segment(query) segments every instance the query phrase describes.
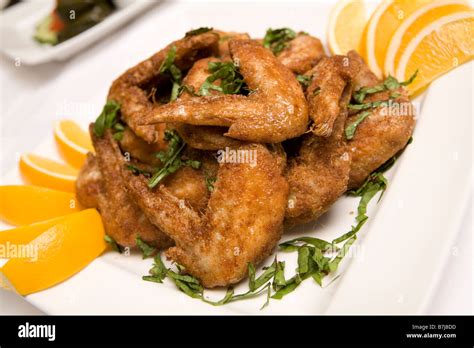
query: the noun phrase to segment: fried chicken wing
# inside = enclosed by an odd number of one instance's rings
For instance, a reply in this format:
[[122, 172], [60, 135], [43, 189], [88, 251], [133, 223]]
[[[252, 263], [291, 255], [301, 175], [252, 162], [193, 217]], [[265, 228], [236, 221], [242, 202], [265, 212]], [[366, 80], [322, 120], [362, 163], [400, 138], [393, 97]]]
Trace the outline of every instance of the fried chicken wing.
[[160, 106], [156, 106], [145, 116], [143, 124], [153, 124], [167, 122], [174, 122], [198, 125], [229, 127], [228, 131], [225, 135], [239, 140], [274, 143], [298, 136], [305, 132], [308, 120], [307, 105], [301, 87], [291, 72], [280, 63], [270, 51], [250, 40], [232, 40], [229, 44], [231, 54], [234, 61], [240, 68], [240, 72], [248, 86], [252, 91], [248, 96], [242, 95], [226, 95], [193, 97], [187, 100], [179, 100]]
[[278, 60], [295, 74], [303, 74], [313, 68], [325, 55], [323, 47], [320, 40], [305, 33], [299, 33], [294, 39], [290, 41], [287, 47], [276, 56]]
[[[188, 145], [194, 148], [204, 150], [217, 150], [229, 147], [237, 146], [240, 142], [224, 135], [227, 131], [229, 129], [225, 127], [207, 126], [195, 126], [182, 123], [174, 123], [173, 126]], [[208, 68], [209, 62], [221, 62], [221, 59], [211, 57], [202, 59], [194, 63], [193, 67], [189, 71], [183, 81], [184, 85], [195, 91], [199, 91], [202, 85], [210, 74]], [[192, 98], [192, 94], [187, 90], [185, 90], [179, 99], [184, 100]], [[220, 91], [212, 90], [209, 92], [214, 95], [221, 95]], [[219, 84], [217, 80], [215, 84]]]
[[160, 162], [158, 158], [154, 155], [158, 152], [166, 149], [167, 143], [163, 139], [159, 139], [155, 142], [151, 144], [148, 143], [134, 133], [128, 125], [124, 130], [122, 139], [120, 141], [120, 146], [124, 153], [128, 153], [132, 157], [144, 163], [154, 165], [158, 165]]
[[85, 162], [80, 170], [75, 183], [76, 191], [76, 197], [83, 208], [98, 208], [98, 197], [102, 192], [102, 175], [100, 171], [99, 161], [96, 156], [88, 152]]
[[155, 226], [149, 220], [125, 190], [121, 172], [124, 167], [124, 161], [117, 143], [113, 140], [111, 132], [108, 130], [102, 138], [96, 136], [91, 125], [90, 132], [102, 175], [101, 177], [102, 189], [97, 197], [98, 208], [101, 214], [106, 232], [111, 237], [119, 244], [123, 246], [135, 246], [136, 235], [139, 235], [143, 240], [160, 248], [164, 248], [172, 245], [172, 241]]
[[[286, 210], [285, 223], [288, 226], [305, 223], [316, 219], [329, 209], [332, 204], [346, 191], [351, 165], [351, 155], [346, 143], [343, 133], [347, 115], [347, 105], [352, 95], [352, 86], [350, 82], [345, 86], [341, 96], [337, 99], [339, 114], [334, 123], [334, 129], [329, 137], [321, 137], [311, 133], [304, 136], [299, 153], [290, 161], [286, 175], [290, 188], [288, 203]], [[334, 56], [328, 60], [336, 60], [334, 66], [337, 66], [342, 57]], [[326, 93], [332, 93], [325, 89], [320, 91], [324, 99]]]
[[312, 130], [315, 135], [326, 137], [331, 135], [335, 121], [340, 113], [340, 99], [346, 87], [350, 82], [358, 68], [358, 61], [352, 61], [348, 56], [333, 56], [323, 58], [313, 69], [305, 74], [312, 77], [311, 82], [306, 91], [306, 95], [309, 107], [309, 115], [313, 122]]
[[226, 32], [221, 31], [217, 30], [213, 30], [219, 35], [219, 57], [222, 59], [226, 60], [230, 59], [231, 55], [230, 56], [229, 42], [232, 40], [249, 40], [250, 36], [246, 33]]
[[172, 47], [176, 47], [176, 55], [173, 63], [180, 69], [184, 71], [190, 68], [196, 60], [209, 56], [219, 54], [219, 36], [213, 32], [207, 32], [202, 34], [189, 36], [172, 43], [146, 60], [128, 70], [112, 83], [107, 100], [116, 100], [121, 106], [121, 114], [123, 119], [134, 132], [137, 135], [149, 143], [160, 141], [163, 137], [163, 132], [166, 125], [143, 126], [141, 123], [142, 116], [153, 110], [153, 104], [149, 99], [149, 89], [153, 86], [163, 86], [169, 79], [160, 73], [160, 68], [166, 58], [169, 51]]
[[[405, 147], [413, 132], [415, 124], [415, 119], [414, 108], [408, 99], [407, 94], [404, 88], [399, 88], [396, 92], [400, 94], [399, 97], [393, 99], [393, 107], [388, 107], [382, 106], [372, 110], [369, 116], [361, 123], [358, 126], [354, 136], [348, 143], [352, 153], [352, 159], [349, 183], [348, 188], [358, 188], [372, 172]], [[356, 89], [363, 87], [372, 87], [381, 83], [381, 82], [369, 69], [363, 60], [355, 51], [347, 53], [351, 60], [357, 60], [361, 63], [361, 67], [354, 80]], [[390, 97], [388, 92], [381, 92], [367, 97], [365, 102], [373, 102], [379, 100], [386, 100]], [[347, 125], [351, 124], [358, 118], [359, 114], [351, 115], [347, 120]], [[405, 110], [408, 112], [400, 112], [400, 110]], [[404, 108], [397, 108], [401, 105]]]
[[282, 165], [276, 154], [269, 151], [264, 145], [248, 144], [235, 149], [239, 151], [253, 151], [256, 161], [254, 166], [250, 163], [221, 163], [211, 196], [205, 213], [202, 217], [191, 207], [179, 204], [179, 201], [163, 184], [151, 192], [143, 178], [131, 175], [128, 171], [122, 171], [130, 193], [152, 221], [170, 236], [176, 242], [176, 247], [167, 250], [168, 257], [185, 267], [186, 271], [200, 279], [201, 283], [208, 288], [236, 283], [246, 275], [249, 262], [257, 264], [268, 256], [280, 238], [288, 191], [288, 185], [282, 174]]

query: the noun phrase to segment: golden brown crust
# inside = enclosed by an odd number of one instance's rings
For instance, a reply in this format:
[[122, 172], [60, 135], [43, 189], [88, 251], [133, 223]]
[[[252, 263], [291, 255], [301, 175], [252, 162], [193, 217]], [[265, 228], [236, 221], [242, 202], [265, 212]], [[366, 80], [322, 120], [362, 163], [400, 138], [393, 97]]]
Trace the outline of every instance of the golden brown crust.
[[[371, 114], [359, 125], [352, 140], [347, 142], [352, 154], [352, 161], [348, 189], [359, 187], [372, 172], [405, 147], [414, 130], [415, 120], [414, 109], [408, 98], [405, 89], [401, 88], [395, 91], [401, 95], [393, 100], [393, 107], [381, 107], [371, 110]], [[354, 50], [347, 54], [353, 60], [357, 60], [362, 63], [357, 75], [354, 80], [355, 85], [358, 89], [362, 87], [373, 87], [381, 82], [369, 69], [363, 60]], [[381, 92], [367, 97], [365, 101], [370, 102], [381, 100], [387, 100], [389, 96], [389, 92]], [[359, 113], [348, 117], [346, 126], [358, 119]], [[397, 104], [404, 106], [398, 110], [404, 109], [408, 112], [401, 113], [397, 111]]]
[[234, 40], [229, 43], [233, 61], [240, 66], [240, 71], [249, 88], [253, 91], [249, 96], [233, 95], [195, 97], [186, 100], [179, 100], [160, 106], [155, 106], [151, 112], [146, 116], [143, 124], [152, 124], [166, 122], [179, 122], [188, 124], [229, 127], [228, 136], [239, 140], [271, 143], [278, 142], [301, 135], [306, 130], [308, 118], [306, 102], [301, 87], [291, 72], [280, 63], [269, 51], [251, 40]]
[[219, 38], [217, 34], [212, 32], [208, 32], [200, 35], [191, 36], [175, 41], [146, 60], [129, 69], [117, 79], [113, 83], [109, 91], [108, 100], [116, 100], [121, 106], [121, 114], [123, 119], [135, 133], [149, 143], [157, 142], [163, 138], [164, 125], [154, 126], [143, 126], [140, 119], [153, 108], [153, 103], [148, 99], [149, 92], [146, 90], [149, 85], [156, 85], [158, 86], [168, 79], [159, 73], [160, 68], [167, 55], [168, 51], [174, 46], [176, 49], [176, 56], [174, 63], [177, 67], [184, 71], [190, 68], [195, 61], [204, 57], [218, 54], [219, 46], [218, 44]]
[[76, 197], [83, 208], [98, 208], [98, 195], [101, 194], [102, 188], [102, 177], [97, 157], [93, 154], [89, 152], [86, 157], [85, 163], [83, 165], [80, 170], [75, 184], [76, 190]]
[[312, 80], [306, 91], [309, 109], [309, 115], [313, 122], [312, 130], [315, 135], [326, 137], [331, 135], [334, 123], [340, 112], [340, 106], [339, 101], [347, 85], [350, 84], [359, 67], [357, 61], [353, 61], [346, 56], [334, 56], [324, 58], [307, 74], [312, 76]]
[[125, 127], [122, 139], [119, 141], [120, 147], [125, 154], [128, 153], [131, 157], [136, 159], [144, 163], [152, 165], [156, 165], [160, 164], [159, 159], [154, 155], [158, 152], [167, 149], [167, 143], [162, 139], [152, 144], [148, 143], [138, 136], [132, 131], [130, 127]]
[[[227, 147], [236, 146], [241, 142], [223, 135], [229, 130], [225, 127], [207, 126], [195, 126], [182, 123], [174, 123], [173, 126], [188, 145], [194, 148], [202, 150], [218, 150]], [[208, 70], [208, 66], [210, 62], [219, 62], [223, 60], [211, 57], [202, 59], [194, 63], [193, 67], [189, 71], [182, 83], [197, 92], [210, 74]], [[184, 100], [192, 98], [192, 94], [185, 90], [179, 99]], [[210, 93], [214, 95], [222, 94], [215, 90], [211, 90]], [[216, 80], [216, 84], [220, 83]]]
[[164, 248], [168, 247], [172, 244], [171, 240], [156, 227], [153, 225], [127, 193], [124, 189], [124, 183], [120, 174], [125, 167], [124, 159], [117, 144], [113, 139], [110, 130], [107, 130], [102, 138], [97, 137], [93, 131], [93, 125], [91, 125], [90, 132], [102, 175], [103, 190], [103, 194], [98, 195], [98, 206], [103, 220], [106, 233], [112, 237], [116, 242], [123, 246], [135, 246], [135, 239], [138, 234], [143, 240], [152, 244], [159, 248]]
[[229, 60], [231, 56], [230, 54], [229, 43], [232, 40], [249, 40], [250, 36], [246, 33], [229, 32], [225, 32], [217, 30], [213, 30], [219, 35], [219, 57], [224, 60]]
[[288, 46], [282, 52], [277, 55], [278, 60], [295, 74], [303, 74], [313, 68], [325, 55], [323, 47], [320, 40], [307, 34], [299, 33], [294, 39], [289, 42]]
[[154, 223], [165, 231], [176, 243], [176, 247], [168, 250], [166, 255], [185, 267], [186, 271], [200, 279], [203, 285], [208, 288], [236, 283], [246, 275], [248, 262], [257, 264], [269, 255], [281, 236], [283, 219], [288, 191], [288, 185], [282, 175], [280, 161], [264, 145], [251, 144], [242, 146], [234, 150], [255, 151], [256, 161], [254, 167], [249, 163], [225, 163], [220, 165], [218, 175], [205, 213], [202, 218], [188, 205], [179, 205], [179, 201], [162, 185], [153, 192], [147, 188], [142, 178], [130, 176], [128, 172], [124, 172], [128, 188], [136, 201], [149, 216]]

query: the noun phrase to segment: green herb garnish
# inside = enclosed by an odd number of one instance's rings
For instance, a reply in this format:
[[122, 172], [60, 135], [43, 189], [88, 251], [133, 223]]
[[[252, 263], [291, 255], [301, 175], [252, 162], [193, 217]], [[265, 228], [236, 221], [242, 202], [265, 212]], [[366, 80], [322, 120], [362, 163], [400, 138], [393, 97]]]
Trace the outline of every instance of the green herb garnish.
[[94, 124], [94, 134], [99, 137], [102, 137], [107, 129], [113, 128], [118, 121], [117, 115], [120, 109], [120, 105], [114, 100], [109, 100], [105, 105], [101, 113], [96, 120]]
[[164, 178], [174, 173], [183, 166], [189, 166], [195, 169], [199, 169], [201, 165], [201, 161], [191, 160], [183, 160], [180, 156], [186, 144], [181, 138], [175, 130], [167, 130], [165, 133], [165, 139], [168, 143], [167, 151], [161, 151], [155, 155], [162, 161], [162, 167], [155, 172], [148, 182], [148, 186], [152, 188], [159, 184]]
[[[199, 91], [199, 95], [205, 96], [210, 94], [210, 90], [215, 90], [225, 94], [238, 94], [243, 93], [245, 86], [243, 78], [238, 69], [232, 62], [209, 62], [208, 67], [209, 72], [212, 74], [206, 78]], [[218, 80], [220, 80], [220, 85], [218, 86], [213, 83]]]
[[293, 40], [296, 36], [296, 32], [289, 28], [271, 29], [270, 27], [266, 32], [263, 42], [264, 47], [269, 48], [276, 56], [283, 50], [287, 47], [289, 41]]
[[369, 111], [363, 111], [365, 112], [361, 112], [358, 118], [352, 123], [346, 127], [345, 132], [346, 139], [351, 140], [354, 136], [356, 129], [361, 122], [367, 117], [371, 114], [370, 113]]
[[304, 90], [306, 88], [310, 85], [312, 79], [311, 78], [310, 76], [304, 75], [297, 75], [296, 78], [299, 83], [300, 83]]
[[212, 192], [214, 189], [214, 183], [216, 182], [217, 178], [215, 177], [206, 177], [206, 186], [209, 192]]
[[156, 251], [156, 248], [148, 244], [144, 241], [141, 238], [137, 233], [137, 235], [135, 241], [136, 241], [136, 245], [141, 249], [143, 255], [143, 259], [145, 259], [152, 256]]
[[160, 67], [159, 72], [160, 74], [167, 75], [170, 79], [172, 83], [171, 95], [170, 96], [170, 101], [176, 100], [178, 96], [182, 80], [182, 75], [181, 71], [174, 63], [176, 55], [176, 48], [173, 44], [168, 51], [165, 59]]
[[126, 168], [129, 170], [135, 175], [140, 175], [140, 174], [145, 176], [146, 177], [150, 177], [151, 175], [151, 173], [147, 171], [141, 169], [133, 165], [127, 163]]
[[188, 37], [202, 34], [213, 30], [213, 28], [211, 27], [199, 27], [201, 28], [194, 29], [189, 31], [185, 33], [185, 37]]
[[[416, 70], [414, 74], [407, 80], [403, 82], [398, 82], [398, 80], [392, 76], [389, 75], [381, 84], [371, 87], [365, 87], [360, 89], [354, 93], [353, 98], [357, 103], [362, 104], [364, 100], [367, 95], [373, 94], [385, 91], [393, 91], [398, 88], [402, 86], [406, 86], [412, 83], [418, 74], [418, 70]], [[393, 97], [396, 98], [397, 96]]]
[[118, 244], [113, 238], [108, 235], [106, 235], [105, 234], [104, 239], [112, 248], [114, 250], [120, 253], [122, 253], [124, 249], [123, 248], [123, 247]]

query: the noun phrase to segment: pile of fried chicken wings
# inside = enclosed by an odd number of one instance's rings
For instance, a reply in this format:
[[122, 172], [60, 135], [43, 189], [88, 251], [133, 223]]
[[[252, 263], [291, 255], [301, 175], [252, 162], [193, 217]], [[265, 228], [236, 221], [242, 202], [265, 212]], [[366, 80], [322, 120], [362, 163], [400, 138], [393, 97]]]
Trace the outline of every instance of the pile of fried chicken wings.
[[289, 29], [269, 30], [264, 39], [253, 39], [245, 33], [222, 32], [207, 27], [190, 32], [124, 73], [113, 82], [107, 99], [117, 113], [115, 120], [106, 115], [89, 127], [96, 154], [89, 153], [76, 184], [78, 199], [83, 206], [97, 208], [101, 214], [107, 234], [122, 246], [135, 247], [136, 236], [166, 252], [167, 257], [181, 266], [208, 288], [236, 283], [246, 276], [248, 263], [257, 264], [269, 256], [281, 237], [284, 228], [317, 220], [347, 190], [359, 187], [372, 172], [405, 147], [414, 129], [415, 115], [392, 114], [386, 110], [393, 104], [410, 102], [402, 85], [391, 88], [379, 88], [385, 84], [375, 76], [355, 50], [344, 56], [326, 56], [321, 41], [304, 32], [284, 36]]

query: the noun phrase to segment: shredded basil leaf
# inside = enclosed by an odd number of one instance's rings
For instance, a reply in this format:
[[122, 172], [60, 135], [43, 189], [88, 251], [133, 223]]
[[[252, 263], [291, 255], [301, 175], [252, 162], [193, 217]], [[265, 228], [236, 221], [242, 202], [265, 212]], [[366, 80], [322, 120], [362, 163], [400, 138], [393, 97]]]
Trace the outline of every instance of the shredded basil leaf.
[[297, 80], [301, 85], [304, 89], [308, 87], [310, 85], [311, 81], [312, 80], [310, 76], [304, 75], [297, 75], [296, 78]]
[[105, 105], [101, 113], [96, 120], [94, 124], [94, 132], [96, 136], [101, 137], [104, 135], [106, 129], [112, 128], [118, 122], [117, 115], [120, 109], [120, 105], [114, 100], [109, 100]]
[[346, 127], [345, 132], [346, 139], [351, 140], [354, 136], [356, 130], [360, 123], [365, 120], [365, 118], [369, 116], [371, 112], [367, 111], [363, 111], [365, 112], [360, 113], [359, 117], [352, 123]]
[[159, 69], [159, 73], [165, 75], [169, 77], [172, 83], [171, 95], [170, 96], [170, 101], [176, 100], [179, 95], [179, 93], [182, 81], [182, 73], [180, 69], [174, 64], [174, 62], [176, 55], [176, 46], [172, 45], [168, 51], [165, 59]]
[[112, 248], [114, 250], [120, 253], [124, 252], [123, 251], [123, 247], [118, 244], [113, 238], [108, 235], [106, 235], [105, 234], [104, 239]]
[[[208, 66], [208, 70], [211, 74], [206, 79], [200, 88], [199, 95], [203, 96], [210, 95], [210, 90], [215, 90], [225, 94], [243, 94], [247, 88], [237, 66], [231, 62], [209, 62]], [[220, 85], [215, 85], [214, 82], [218, 80], [220, 81]]]
[[168, 147], [166, 152], [164, 151], [158, 152], [156, 155], [162, 163], [162, 167], [155, 172], [148, 182], [148, 186], [152, 188], [158, 185], [166, 177], [174, 173], [183, 166], [189, 166], [195, 169], [199, 169], [201, 165], [201, 161], [191, 160], [183, 160], [180, 156], [186, 144], [181, 138], [175, 130], [167, 130], [165, 133], [165, 139], [168, 143]]
[[287, 47], [289, 41], [293, 40], [296, 36], [295, 31], [289, 28], [271, 29], [270, 27], [266, 32], [263, 42], [264, 47], [271, 49], [271, 50], [276, 56]]
[[137, 234], [135, 241], [136, 241], [136, 245], [141, 249], [143, 257], [141, 258], [145, 259], [152, 256], [156, 251], [156, 249], [152, 246], [143, 241], [139, 235]]
[[199, 27], [201, 28], [194, 29], [189, 31], [185, 33], [185, 37], [188, 37], [202, 34], [213, 30], [213, 28], [211, 27]]

